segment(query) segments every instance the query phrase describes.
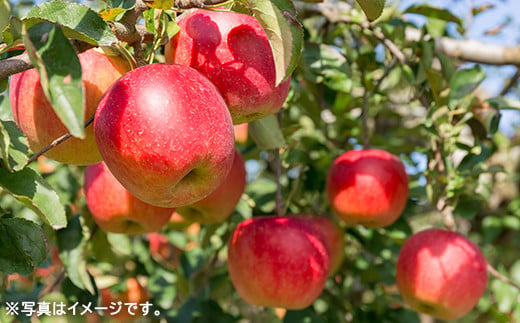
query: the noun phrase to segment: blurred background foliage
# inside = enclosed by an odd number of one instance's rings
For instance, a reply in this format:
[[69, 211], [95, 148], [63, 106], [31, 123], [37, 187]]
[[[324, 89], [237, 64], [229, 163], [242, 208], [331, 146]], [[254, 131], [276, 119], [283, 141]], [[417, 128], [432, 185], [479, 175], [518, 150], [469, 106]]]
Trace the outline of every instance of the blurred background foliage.
[[[38, 269], [25, 278], [3, 277], [1, 301], [58, 300], [97, 303], [100, 289], [109, 287], [115, 292], [124, 290], [126, 279], [137, 276], [150, 293], [154, 309], [162, 313], [153, 320], [165, 319], [172, 322], [429, 322], [403, 305], [395, 284], [395, 264], [400, 247], [413, 232], [429, 227], [449, 227], [465, 234], [481, 247], [489, 263], [513, 281], [520, 284], [520, 236], [520, 199], [518, 195], [520, 168], [520, 133], [513, 122], [515, 113], [507, 112], [505, 121], [501, 109], [518, 110], [516, 82], [498, 97], [483, 97], [489, 71], [486, 66], [457, 60], [436, 50], [435, 39], [443, 36], [462, 39], [481, 14], [507, 7], [507, 1], [479, 1], [496, 6], [478, 12], [482, 4], [471, 1], [453, 1], [458, 7], [465, 5], [474, 12], [473, 21], [457, 13], [434, 7], [435, 1], [420, 5], [389, 2], [381, 18], [369, 27], [360, 8], [351, 1], [327, 3], [337, 9], [331, 13], [312, 3], [296, 2], [298, 17], [305, 29], [304, 51], [292, 78], [290, 94], [279, 117], [286, 144], [280, 151], [281, 174], [277, 176], [277, 158], [274, 150], [260, 150], [251, 138], [237, 146], [246, 161], [248, 180], [246, 191], [232, 216], [225, 223], [213, 225], [191, 225], [187, 229], [165, 228], [162, 232], [179, 251], [173, 264], [151, 257], [146, 236], [126, 236], [95, 230], [82, 193], [83, 167], [67, 166], [42, 158], [30, 167], [43, 175], [65, 205], [69, 226], [55, 232], [29, 209], [0, 190], [1, 212], [8, 217], [30, 219], [44, 227], [50, 257], [44, 264], [48, 272], [38, 274]], [[400, 157], [406, 164], [410, 180], [410, 197], [402, 217], [392, 226], [382, 229], [341, 226], [344, 233], [346, 258], [340, 270], [328, 280], [325, 290], [313, 305], [302, 311], [284, 311], [248, 306], [234, 291], [227, 274], [225, 244], [234, 226], [252, 216], [275, 214], [277, 182], [281, 185], [284, 211], [288, 214], [306, 213], [333, 217], [326, 199], [325, 183], [328, 170], [334, 159], [344, 152], [366, 146], [386, 150]], [[476, 308], [459, 322], [512, 322], [520, 320], [519, 290], [491, 276], [487, 291]], [[32, 1], [10, 1], [14, 14], [21, 17], [36, 4]], [[11, 120], [7, 91], [0, 96], [1, 120]], [[60, 318], [69, 322], [106, 320], [93, 315]], [[410, 41], [405, 33], [410, 28], [421, 34], [418, 40]], [[492, 70], [497, 88], [508, 87], [508, 78], [498, 79]], [[84, 1], [98, 10], [110, 4], [100, 1]], [[59, 254], [58, 265], [51, 260], [53, 249]], [[13, 321], [3, 310], [0, 321]], [[40, 317], [41, 321], [57, 322], [57, 318]], [[27, 317], [20, 315], [19, 320], [28, 322]], [[161, 49], [155, 54], [161, 59]]]

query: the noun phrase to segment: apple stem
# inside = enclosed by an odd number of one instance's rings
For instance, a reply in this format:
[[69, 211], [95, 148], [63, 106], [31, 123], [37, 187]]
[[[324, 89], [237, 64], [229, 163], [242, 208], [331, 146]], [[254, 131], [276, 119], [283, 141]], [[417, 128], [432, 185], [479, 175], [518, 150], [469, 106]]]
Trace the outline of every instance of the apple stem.
[[276, 213], [279, 217], [284, 215], [284, 210], [282, 193], [281, 180], [281, 167], [282, 169], [280, 154], [279, 149], [275, 149], [273, 150], [274, 154], [274, 162], [273, 160], [276, 179], [276, 186], [275, 205]]
[[[30, 157], [24, 166], [24, 168], [30, 164], [34, 161], [39, 157], [44, 154], [51, 149], [55, 147], [69, 139], [73, 137], [71, 133], [67, 133], [51, 142], [50, 144], [40, 150]], [[92, 115], [84, 124], [85, 128], [89, 126], [94, 120], [94, 115]]]
[[496, 278], [515, 288], [520, 291], [520, 285], [519, 285], [512, 281], [507, 277], [503, 275], [496, 269], [490, 264], [488, 262], [487, 267], [487, 269], [490, 274]]

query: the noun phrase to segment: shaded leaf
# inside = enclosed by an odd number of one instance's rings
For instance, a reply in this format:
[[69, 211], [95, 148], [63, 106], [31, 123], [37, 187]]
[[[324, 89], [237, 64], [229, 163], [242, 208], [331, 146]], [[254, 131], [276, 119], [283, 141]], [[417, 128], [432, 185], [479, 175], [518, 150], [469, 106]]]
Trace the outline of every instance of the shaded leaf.
[[[9, 19], [11, 11], [10, 5], [8, 1], [6, 0], [0, 0], [0, 31], [4, 30], [4, 29], [8, 24], [9, 26]], [[2, 34], [0, 34], [0, 42], [4, 41], [3, 40]]]
[[466, 96], [472, 93], [482, 82], [485, 79], [486, 75], [485, 73], [479, 65], [475, 65], [474, 67], [466, 69], [461, 69], [455, 73], [450, 81], [449, 106], [452, 109], [454, 109], [459, 101]]
[[372, 21], [380, 17], [383, 11], [385, 4], [385, 0], [357, 0], [357, 1], [365, 13], [367, 17], [370, 21]]
[[453, 14], [448, 10], [435, 7], [424, 4], [418, 4], [408, 7], [403, 13], [417, 14], [422, 15], [426, 17], [433, 18], [455, 23], [462, 28], [463, 26], [462, 20]]
[[47, 253], [46, 240], [41, 227], [33, 222], [20, 218], [0, 218], [0, 271], [6, 274], [18, 273], [23, 276], [28, 275], [32, 272], [34, 268], [43, 264], [47, 257]]
[[65, 227], [67, 223], [64, 209], [55, 191], [50, 186], [37, 172], [30, 168], [25, 168], [18, 172], [10, 173], [3, 165], [0, 169], [0, 185], [4, 190], [35, 212], [46, 222], [55, 229], [59, 229]]
[[275, 63], [276, 77], [276, 85], [280, 84], [291, 75], [292, 71], [296, 68], [303, 46], [303, 28], [299, 22], [295, 19], [296, 13], [291, 1], [287, 0], [274, 0], [270, 1], [260, 0], [243, 0], [251, 10], [253, 14], [265, 31], [272, 50]]
[[28, 160], [27, 154], [28, 150], [28, 143], [22, 131], [18, 128], [14, 122], [10, 121], [4, 121], [0, 120], [0, 157], [9, 171], [18, 171], [22, 169]]
[[58, 0], [44, 3], [42, 5], [35, 7], [29, 12], [24, 20], [28, 28], [40, 22], [45, 21], [58, 24], [64, 28], [65, 37], [80, 40], [98, 46], [109, 46], [117, 42], [117, 39], [106, 22], [93, 10], [88, 6], [76, 3]]
[[19, 18], [15, 17], [11, 17], [9, 21], [9, 25], [2, 31], [2, 35], [3, 41], [6, 45], [5, 47], [0, 50], [0, 54], [12, 48], [12, 47], [22, 43], [22, 36], [23, 22]]
[[79, 214], [70, 220], [67, 227], [58, 231], [57, 232], [57, 239], [60, 252], [60, 257], [66, 269], [69, 278], [74, 285], [83, 290], [86, 290], [92, 294], [96, 293], [90, 276], [87, 270], [86, 251], [87, 242], [90, 235], [88, 231], [83, 230], [80, 220]]
[[286, 143], [281, 130], [277, 119], [275, 115], [271, 115], [264, 118], [258, 119], [254, 121], [249, 123], [248, 130], [249, 133], [257, 145], [259, 149], [273, 149], [280, 148], [284, 147]]
[[81, 67], [79, 59], [73, 47], [65, 36], [60, 28], [51, 23], [43, 22], [34, 26], [24, 33], [24, 42], [31, 61], [38, 70], [43, 91], [50, 102], [57, 115], [73, 136], [80, 138], [84, 138], [85, 134], [84, 127], [84, 96]]

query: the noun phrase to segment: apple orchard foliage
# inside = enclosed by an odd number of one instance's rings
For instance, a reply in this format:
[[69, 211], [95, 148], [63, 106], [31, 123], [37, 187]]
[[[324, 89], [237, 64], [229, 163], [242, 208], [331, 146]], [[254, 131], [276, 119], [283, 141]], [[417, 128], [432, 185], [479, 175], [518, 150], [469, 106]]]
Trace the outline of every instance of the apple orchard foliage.
[[[462, 34], [467, 24], [450, 11], [419, 4], [402, 11], [389, 10], [371, 24], [381, 13], [383, 1], [346, 1], [353, 6], [345, 11], [320, 12], [321, 5], [310, 2], [236, 0], [224, 3], [225, 9], [253, 15], [267, 32], [272, 49], [277, 85], [291, 75], [288, 96], [279, 114], [248, 123], [249, 138], [236, 141], [235, 146], [246, 162], [247, 180], [245, 191], [230, 217], [224, 222], [198, 225], [171, 220], [156, 236], [107, 233], [96, 226], [87, 206], [83, 187], [85, 166], [68, 165], [42, 158], [26, 165], [34, 152], [13, 120], [7, 88], [16, 78], [0, 79], [0, 231], [0, 301], [56, 301], [101, 304], [111, 297], [150, 300], [165, 320], [176, 322], [234, 322], [243, 319], [256, 322], [419, 322], [419, 314], [405, 304], [396, 286], [396, 264], [401, 247], [413, 233], [432, 227], [454, 229], [478, 245], [489, 263], [514, 282], [520, 283], [520, 264], [518, 260], [520, 220], [518, 134], [507, 136], [498, 130], [501, 109], [519, 108], [520, 104], [509, 98], [495, 97], [484, 101], [475, 90], [487, 77], [479, 64], [466, 65], [435, 50], [435, 37], [450, 36], [448, 25], [454, 23]], [[113, 46], [104, 50], [121, 55], [129, 62], [147, 65], [165, 61], [165, 43], [181, 29], [176, 23], [182, 2], [151, 1], [140, 17], [129, 18], [140, 2], [107, 0], [91, 8], [83, 4], [56, 1], [28, 7], [0, 0], [0, 65], [23, 53], [22, 43], [40, 75], [43, 94], [50, 99], [55, 110], [73, 137], [83, 137], [93, 126], [82, 127], [90, 117], [83, 109], [84, 98], [88, 96], [89, 86], [82, 86], [81, 77], [93, 70], [82, 70], [76, 51], [91, 46]], [[344, 260], [329, 278], [317, 299], [304, 310], [283, 311], [248, 305], [233, 288], [227, 266], [227, 243], [238, 223], [253, 217], [272, 215], [277, 213], [318, 215], [332, 218], [340, 226]], [[389, 227], [369, 229], [360, 225], [350, 226], [335, 217], [326, 192], [327, 175], [335, 159], [343, 153], [364, 146], [387, 151], [404, 161], [409, 179], [409, 195], [402, 215]], [[483, 298], [460, 322], [505, 322], [520, 320], [519, 290], [491, 275]], [[406, 30], [418, 30], [403, 18], [404, 13], [422, 14], [428, 21], [418, 41], [406, 39]], [[137, 21], [140, 38], [120, 32]], [[12, 321], [1, 306], [0, 320]], [[70, 321], [87, 320], [69, 316]]]

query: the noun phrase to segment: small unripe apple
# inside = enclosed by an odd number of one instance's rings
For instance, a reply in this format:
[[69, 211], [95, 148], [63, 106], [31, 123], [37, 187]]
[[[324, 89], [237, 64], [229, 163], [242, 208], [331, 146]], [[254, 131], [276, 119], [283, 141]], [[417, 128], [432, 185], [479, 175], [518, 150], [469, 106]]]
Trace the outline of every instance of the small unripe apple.
[[276, 86], [276, 75], [273, 54], [266, 33], [256, 19], [249, 15], [226, 11], [212, 11], [199, 9], [191, 12], [178, 22], [180, 30], [165, 46], [165, 56], [166, 62], [188, 65], [195, 68], [211, 80], [219, 90], [228, 105], [234, 124], [238, 124], [251, 121], [277, 112], [282, 106], [287, 96], [290, 85], [289, 79]]
[[442, 320], [454, 320], [462, 317], [471, 311], [476, 305], [485, 292], [488, 279], [486, 260], [479, 247], [464, 236], [458, 233], [441, 229], [428, 229], [415, 234], [408, 239], [402, 247], [398, 257], [396, 272], [397, 283], [401, 296], [414, 309]]
[[162, 207], [175, 207], [192, 204], [207, 196], [224, 180], [232, 166], [234, 155], [234, 138], [232, 121], [225, 103], [218, 91], [212, 83], [195, 69], [181, 65], [156, 63], [140, 67], [124, 75], [106, 92], [97, 109], [94, 122], [94, 132], [100, 153], [108, 167], [114, 175], [131, 194], [145, 202]]
[[368, 150], [352, 150], [343, 154], [336, 159], [329, 170], [326, 187], [328, 199], [333, 212], [346, 223], [350, 225], [360, 224], [372, 228], [388, 226], [397, 220], [405, 208], [408, 197], [408, 179], [403, 162], [395, 156], [385, 151], [376, 149]]
[[168, 268], [173, 269], [178, 267], [180, 263], [180, 258], [182, 250], [178, 248], [171, 243], [166, 235], [155, 232], [147, 233], [147, 238], [149, 242], [149, 248], [151, 257]]
[[173, 230], [182, 231], [188, 228], [193, 222], [186, 219], [176, 212], [174, 211], [171, 216], [169, 221], [167, 225], [167, 228]]
[[112, 174], [103, 162], [96, 164], [87, 166], [85, 172], [84, 188], [86, 197], [87, 205], [95, 221], [103, 231], [116, 233], [137, 234], [156, 231], [160, 229], [167, 224], [174, 210], [171, 208], [164, 208], [151, 205], [140, 200], [129, 193]]
[[234, 231], [228, 243], [228, 269], [231, 280], [239, 295], [247, 302], [253, 305], [291, 309], [302, 309], [312, 304], [322, 291], [329, 273], [329, 256], [324, 236], [314, 226], [311, 222], [298, 216], [262, 216], [248, 219], [240, 223]]
[[[50, 103], [45, 96], [39, 78], [38, 71], [34, 68], [11, 76], [9, 93], [12, 112], [16, 123], [23, 132], [27, 138], [31, 149], [37, 152], [68, 131], [54, 111]], [[78, 55], [82, 69], [82, 79], [84, 84], [85, 108], [84, 116], [85, 120], [94, 115], [98, 104], [104, 92], [122, 75], [132, 68], [131, 64], [121, 56], [114, 56], [108, 55], [97, 49], [90, 49]], [[100, 162], [102, 159], [97, 148], [93, 133], [92, 127], [86, 127], [85, 139], [72, 138], [46, 152], [45, 156], [61, 162], [71, 164], [86, 165]]]
[[[118, 293], [113, 293], [110, 289], [106, 288], [101, 290], [101, 306], [107, 308], [103, 310], [104, 316], [120, 322], [127, 322], [144, 317], [144, 313], [140, 304], [144, 304], [145, 302], [150, 300], [149, 294], [145, 287], [142, 286], [137, 279], [132, 277], [127, 279], [126, 284], [126, 290]], [[137, 305], [137, 308], [130, 305], [125, 305], [125, 304], [133, 303]], [[119, 310], [118, 302], [121, 302], [121, 309]]]
[[233, 164], [229, 173], [222, 183], [209, 195], [203, 199], [193, 204], [186, 206], [177, 208], [176, 212], [189, 221], [204, 224], [216, 223], [224, 220], [233, 213], [244, 191], [246, 183], [246, 172], [244, 162], [239, 152], [235, 150], [235, 156]]

